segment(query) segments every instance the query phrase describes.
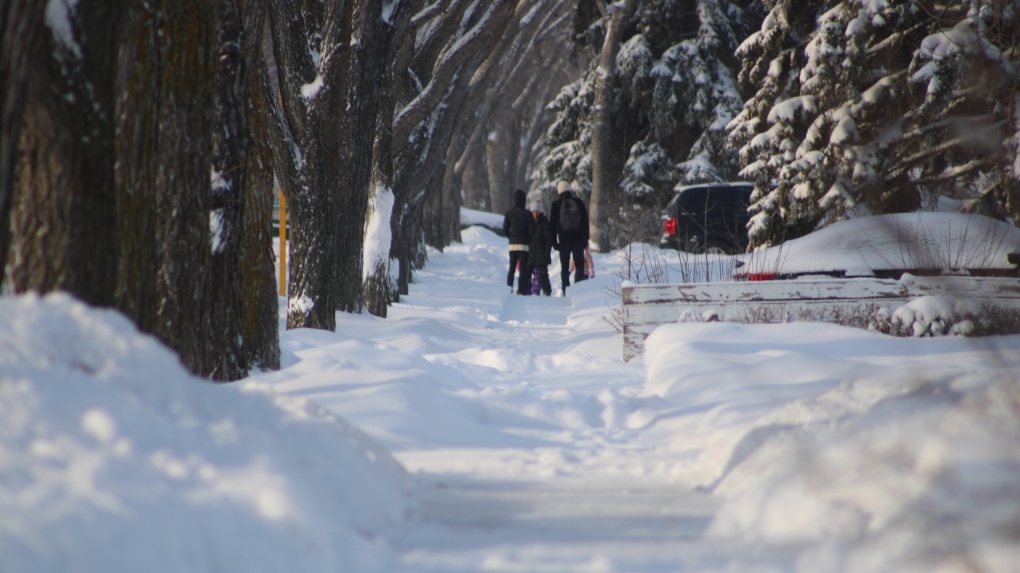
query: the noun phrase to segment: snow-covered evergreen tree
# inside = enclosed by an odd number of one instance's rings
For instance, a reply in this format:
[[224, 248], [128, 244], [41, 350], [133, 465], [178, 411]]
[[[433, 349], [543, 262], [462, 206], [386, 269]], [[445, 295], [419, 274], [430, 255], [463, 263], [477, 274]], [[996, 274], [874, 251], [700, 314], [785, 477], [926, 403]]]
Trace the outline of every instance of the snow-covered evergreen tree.
[[[735, 50], [740, 41], [759, 23], [764, 10], [755, 2], [729, 2], [721, 0], [642, 0], [625, 34], [616, 60], [621, 85], [612, 102], [620, 148], [620, 193], [614, 203], [621, 208], [632, 205], [658, 210], [670, 197], [675, 187], [692, 183], [733, 179], [738, 169], [737, 153], [727, 146], [726, 125], [741, 109], [743, 99], [737, 87]], [[591, 171], [590, 120], [596, 77], [594, 60], [585, 76], [565, 88], [549, 106], [559, 117], [542, 138], [541, 160], [532, 174], [533, 194], [554, 193], [556, 180], [567, 179], [584, 195], [590, 191]], [[604, 36], [604, 20], [598, 19], [579, 38], [601, 43]]]
[[595, 77], [594, 68], [590, 68], [578, 81], [564, 87], [546, 109], [556, 113], [556, 119], [546, 132], [541, 142], [540, 159], [537, 167], [532, 174], [532, 196], [529, 200], [546, 195], [555, 195], [558, 180], [566, 180], [587, 197], [591, 189], [591, 159], [590, 155], [591, 133], [590, 115], [594, 94]]
[[730, 126], [730, 141], [741, 149], [742, 175], [756, 183], [750, 232], [752, 247], [769, 245], [810, 232], [818, 226], [842, 218], [851, 207], [875, 214], [919, 209], [921, 193], [937, 193], [966, 198], [985, 192], [1000, 198], [997, 203], [1009, 210], [1008, 189], [1015, 188], [1007, 176], [1016, 133], [1003, 126], [1015, 125], [1016, 95], [1016, 3], [974, 0], [940, 8], [924, 0], [860, 0], [797, 2], [785, 0], [775, 4], [761, 28], [741, 45], [737, 53], [742, 60], [741, 81], [759, 88]]

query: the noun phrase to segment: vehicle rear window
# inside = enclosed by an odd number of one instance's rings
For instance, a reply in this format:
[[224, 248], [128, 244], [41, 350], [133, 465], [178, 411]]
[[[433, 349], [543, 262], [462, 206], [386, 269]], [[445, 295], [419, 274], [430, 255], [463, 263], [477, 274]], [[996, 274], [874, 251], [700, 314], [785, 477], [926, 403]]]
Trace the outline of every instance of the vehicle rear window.
[[683, 190], [678, 195], [671, 203], [670, 208], [674, 215], [683, 214], [694, 214], [713, 213], [719, 211], [746, 211], [754, 187], [747, 185], [739, 185], [721, 186], [694, 187]]

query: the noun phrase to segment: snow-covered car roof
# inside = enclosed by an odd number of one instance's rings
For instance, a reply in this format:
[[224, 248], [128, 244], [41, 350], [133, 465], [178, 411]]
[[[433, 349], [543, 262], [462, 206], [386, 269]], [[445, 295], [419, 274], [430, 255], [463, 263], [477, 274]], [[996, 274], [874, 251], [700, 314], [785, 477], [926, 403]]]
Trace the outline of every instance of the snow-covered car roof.
[[731, 187], [753, 187], [753, 183], [745, 181], [732, 181], [728, 182], [724, 182], [702, 183], [692, 184], [674, 187], [674, 193], [678, 194], [690, 189], [699, 188], [705, 188], [710, 187], [714, 188]]
[[1008, 253], [1020, 253], [1020, 230], [1010, 224], [981, 215], [925, 212], [872, 216], [838, 222], [801, 238], [750, 254], [739, 256], [734, 276], [737, 280], [759, 280], [791, 278], [807, 275], [861, 277], [884, 276], [890, 271], [949, 272], [972, 271], [1008, 271], [1016, 268], [1007, 261]]

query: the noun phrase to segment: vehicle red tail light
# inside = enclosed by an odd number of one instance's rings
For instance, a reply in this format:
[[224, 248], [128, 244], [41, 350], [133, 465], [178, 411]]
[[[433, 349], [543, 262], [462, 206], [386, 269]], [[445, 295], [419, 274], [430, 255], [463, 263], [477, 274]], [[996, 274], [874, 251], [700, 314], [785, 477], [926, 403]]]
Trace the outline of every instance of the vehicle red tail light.
[[668, 218], [664, 223], [663, 234], [672, 236], [677, 234], [678, 222], [676, 218]]
[[746, 281], [765, 281], [772, 280], [776, 277], [776, 273], [750, 273], [746, 275]]

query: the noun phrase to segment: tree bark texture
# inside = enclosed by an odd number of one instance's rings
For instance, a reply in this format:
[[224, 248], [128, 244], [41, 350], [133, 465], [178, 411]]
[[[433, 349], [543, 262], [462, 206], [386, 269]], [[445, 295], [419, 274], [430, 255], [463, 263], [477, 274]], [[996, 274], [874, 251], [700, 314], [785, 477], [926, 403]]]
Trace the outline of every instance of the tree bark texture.
[[28, 98], [19, 142], [15, 192], [11, 198], [11, 239], [6, 272], [8, 283], [16, 292], [66, 290], [88, 303], [105, 307], [112, 304], [116, 272], [113, 120], [114, 108], [113, 80], [116, 61], [119, 22], [123, 11], [123, 1], [84, 0], [74, 8], [67, 7], [68, 29], [60, 33], [45, 26], [40, 30], [41, 40], [29, 54], [32, 64], [27, 79]]
[[261, 368], [279, 367], [277, 307], [271, 246], [272, 181], [266, 141], [249, 135], [250, 125], [266, 127], [263, 88], [265, 77], [259, 44], [264, 16], [262, 2], [245, 2], [243, 15], [224, 0], [210, 7], [199, 4], [167, 6], [139, 0], [132, 2], [122, 34], [117, 81], [117, 223], [120, 252], [116, 304], [143, 330], [154, 334], [177, 351], [192, 372], [218, 380], [231, 380], [244, 376], [253, 364]]
[[42, 23], [46, 2], [42, 0], [8, 0], [0, 9], [0, 283], [3, 278], [10, 238], [10, 211], [15, 190], [15, 176], [27, 89], [27, 83], [43, 30]]
[[612, 121], [614, 92], [620, 88], [616, 64], [623, 29], [633, 14], [637, 0], [626, 0], [624, 7], [613, 12], [601, 52], [592, 113], [592, 191], [590, 201], [590, 238], [595, 247], [604, 252], [612, 247], [607, 227], [609, 221], [611, 195], [617, 191], [620, 173], [613, 167], [619, 162], [614, 156]]
[[[302, 5], [293, 0], [273, 0], [270, 10], [280, 94], [266, 94], [275, 109], [272, 125], [274, 136], [273, 161], [288, 204], [290, 272], [288, 288], [288, 328], [307, 327], [334, 330], [336, 305], [332, 280], [334, 239], [331, 224], [335, 216], [335, 197], [316, 183], [315, 177], [318, 166], [310, 130], [315, 115], [302, 95], [301, 86], [312, 85], [317, 79], [315, 64], [308, 53], [309, 43], [313, 36], [321, 40], [321, 29], [306, 29], [305, 19], [309, 18], [308, 26], [322, 24], [301, 11]], [[337, 132], [336, 118], [323, 118], [326, 122], [319, 126], [322, 136], [328, 138]], [[323, 94], [316, 94], [317, 98], [334, 97], [334, 87]]]
[[158, 166], [158, 155], [161, 66], [160, 45], [162, 15], [158, 6], [144, 0], [130, 0], [121, 37], [116, 78], [115, 153], [116, 223], [118, 230], [118, 262], [115, 302], [116, 307], [133, 320], [142, 331], [156, 334], [159, 295], [156, 286], [160, 256], [157, 244], [156, 181]]
[[263, 59], [262, 43], [266, 14], [266, 0], [245, 1], [241, 4], [243, 20], [243, 49], [245, 65], [243, 101], [246, 118], [246, 152], [244, 160], [242, 239], [239, 258], [242, 292], [243, 333], [248, 367], [276, 370], [280, 367], [278, 303], [274, 273], [275, 265], [273, 252], [272, 215], [275, 194], [269, 138], [269, 109], [264, 95], [269, 76]]
[[182, 362], [195, 373], [212, 373], [209, 337], [217, 335], [209, 330], [208, 314], [210, 310], [205, 289], [211, 254], [209, 214], [210, 209], [211, 137], [196, 134], [207, 134], [214, 122], [215, 39], [215, 7], [204, 0], [167, 0], [162, 4], [165, 20], [162, 37], [160, 90], [158, 162], [156, 181], [157, 214], [157, 241], [160, 251], [160, 266], [157, 277], [159, 301], [156, 332], [161, 339], [179, 352]]

